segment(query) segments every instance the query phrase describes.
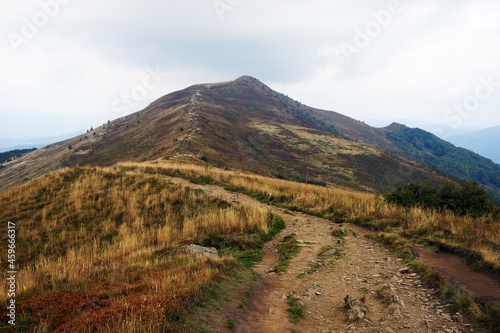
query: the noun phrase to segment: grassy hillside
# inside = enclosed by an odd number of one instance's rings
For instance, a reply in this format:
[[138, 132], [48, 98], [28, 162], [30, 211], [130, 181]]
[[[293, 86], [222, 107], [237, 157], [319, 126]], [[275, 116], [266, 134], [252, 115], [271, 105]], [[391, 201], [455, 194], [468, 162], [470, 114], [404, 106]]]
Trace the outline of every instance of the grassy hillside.
[[[429, 242], [450, 249], [469, 254], [470, 258], [476, 262], [478, 267], [485, 266], [500, 272], [500, 221], [494, 215], [487, 215], [477, 218], [466, 216], [458, 216], [449, 211], [443, 212], [415, 207], [407, 208], [387, 203], [381, 196], [366, 193], [312, 185], [306, 185], [289, 181], [264, 177], [256, 175], [202, 166], [156, 162], [144, 163], [121, 163], [120, 166], [126, 169], [135, 170], [139, 169], [146, 173], [187, 177], [193, 181], [218, 184], [234, 191], [245, 193], [272, 204], [330, 219], [336, 222], [350, 222], [367, 226], [382, 233], [398, 235], [403, 238]], [[450, 234], [443, 230], [451, 230]]]
[[[242, 267], [238, 256], [245, 257], [245, 250], [252, 254], [259, 249], [272, 226], [272, 217], [266, 209], [254, 207], [235, 208], [223, 200], [210, 199], [202, 192], [170, 184], [168, 177], [115, 167], [111, 168], [79, 168], [56, 171], [0, 196], [0, 220], [16, 222], [16, 247], [18, 276], [17, 317], [18, 331], [29, 328], [31, 332], [61, 331], [102, 332], [150, 332], [174, 330], [180, 318], [192, 307], [210, 295], [210, 290]], [[213, 237], [238, 249], [221, 257], [207, 258], [182, 252], [181, 245], [192, 243], [213, 243]], [[2, 252], [0, 266], [7, 267], [7, 254]], [[4, 305], [7, 298], [7, 291], [2, 287], [0, 298]], [[0, 241], [7, 245], [6, 232]]]
[[[59, 331], [104, 332], [129, 332], [180, 331], [187, 314], [212, 296], [219, 286], [259, 258], [259, 249], [280, 220], [271, 215], [268, 209], [251, 206], [235, 207], [220, 198], [210, 198], [202, 191], [171, 184], [171, 176], [180, 176], [197, 183], [219, 184], [231, 190], [248, 194], [264, 202], [324, 217], [336, 222], [353, 222], [376, 229], [382, 239], [403, 244], [409, 240], [462, 251], [475, 260], [477, 265], [500, 271], [500, 222], [491, 216], [474, 218], [418, 208], [408, 209], [386, 203], [380, 196], [322, 186], [308, 185], [241, 172], [218, 169], [207, 165], [176, 164], [157, 161], [144, 163], [124, 162], [107, 168], [81, 167], [55, 171], [0, 195], [0, 220], [16, 222], [18, 265], [17, 323], [21, 332], [24, 328], [31, 332]], [[182, 246], [191, 243], [204, 244], [217, 247], [223, 256], [206, 258], [186, 253]], [[1, 252], [0, 264], [7, 268], [6, 253]], [[7, 295], [5, 290], [0, 290], [0, 301], [5, 303]], [[0, 241], [6, 244], [5, 234]]]

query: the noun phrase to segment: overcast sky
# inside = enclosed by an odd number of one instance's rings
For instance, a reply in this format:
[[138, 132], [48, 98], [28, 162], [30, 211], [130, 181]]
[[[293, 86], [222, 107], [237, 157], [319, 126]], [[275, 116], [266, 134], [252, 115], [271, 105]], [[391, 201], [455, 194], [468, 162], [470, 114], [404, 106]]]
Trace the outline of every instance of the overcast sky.
[[405, 120], [410, 124], [424, 122], [457, 128], [499, 126], [500, 119], [500, 1], [496, 0], [404, 0], [396, 1], [360, 0], [176, 0], [23, 0], [4, 2], [0, 14], [0, 111], [1, 121], [0, 138], [53, 136], [88, 128], [141, 109], [157, 98], [196, 83], [227, 81], [243, 75], [254, 76], [271, 87], [307, 105], [339, 112], [374, 125], [387, 125], [394, 120]]

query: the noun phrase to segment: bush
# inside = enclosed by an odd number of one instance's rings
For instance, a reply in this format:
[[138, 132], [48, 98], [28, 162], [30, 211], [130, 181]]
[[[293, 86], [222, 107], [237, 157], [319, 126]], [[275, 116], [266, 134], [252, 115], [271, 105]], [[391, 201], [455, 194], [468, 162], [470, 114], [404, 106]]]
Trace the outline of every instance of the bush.
[[486, 190], [476, 183], [472, 182], [460, 185], [456, 185], [448, 182], [439, 187], [426, 183], [421, 184], [411, 183], [404, 183], [397, 186], [395, 190], [389, 193], [385, 194], [385, 198], [388, 202], [397, 204], [408, 208], [416, 206], [424, 208], [442, 209], [446, 209], [450, 210], [456, 214], [462, 216], [480, 217], [488, 213], [493, 213], [499, 209], [493, 205], [488, 198]]

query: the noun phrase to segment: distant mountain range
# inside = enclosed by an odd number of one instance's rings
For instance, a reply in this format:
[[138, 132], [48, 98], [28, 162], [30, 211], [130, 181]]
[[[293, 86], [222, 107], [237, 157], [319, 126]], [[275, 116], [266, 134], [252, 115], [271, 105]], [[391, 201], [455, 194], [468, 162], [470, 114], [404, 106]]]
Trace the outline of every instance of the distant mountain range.
[[76, 132], [67, 133], [62, 135], [47, 137], [40, 137], [28, 139], [22, 138], [24, 139], [0, 138], [0, 153], [18, 149], [23, 150], [23, 149], [40, 148], [50, 144], [68, 139], [80, 134], [85, 131], [80, 131]]
[[198, 84], [162, 97], [143, 110], [115, 120], [88, 132], [34, 151], [6, 164], [0, 172], [0, 186], [6, 188], [59, 167], [82, 165], [110, 165], [123, 160], [145, 161], [159, 159], [186, 160], [212, 164], [220, 167], [240, 169], [269, 176], [299, 181], [309, 180], [314, 183], [383, 193], [402, 181], [428, 181], [439, 184], [447, 180], [473, 180], [482, 184], [500, 201], [500, 167], [489, 160], [465, 149], [458, 148], [430, 133], [395, 123], [385, 128], [375, 128], [338, 113], [312, 108], [271, 89], [255, 78], [244, 76], [233, 81], [211, 84]]
[[490, 158], [494, 163], [500, 164], [500, 126], [498, 126], [477, 131], [470, 133], [448, 137], [448, 141], [459, 147], [465, 148], [473, 151], [485, 157]]

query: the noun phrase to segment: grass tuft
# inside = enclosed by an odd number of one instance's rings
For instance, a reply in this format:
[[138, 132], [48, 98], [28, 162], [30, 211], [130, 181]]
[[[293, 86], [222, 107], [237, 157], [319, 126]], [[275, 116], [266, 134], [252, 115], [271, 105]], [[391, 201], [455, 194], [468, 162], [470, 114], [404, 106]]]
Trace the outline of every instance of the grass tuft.
[[225, 327], [232, 330], [236, 328], [236, 324], [234, 320], [232, 319], [228, 319], [226, 322], [226, 323]]
[[288, 305], [287, 311], [289, 320], [294, 323], [299, 323], [300, 319], [304, 317], [304, 308], [297, 298], [293, 297], [289, 299], [287, 303]]
[[294, 234], [290, 235], [286, 235], [281, 242], [277, 245], [279, 256], [278, 264], [274, 267], [273, 271], [277, 273], [282, 273], [286, 271], [286, 268], [289, 264], [292, 258], [297, 255], [300, 251], [300, 247], [298, 242]]

